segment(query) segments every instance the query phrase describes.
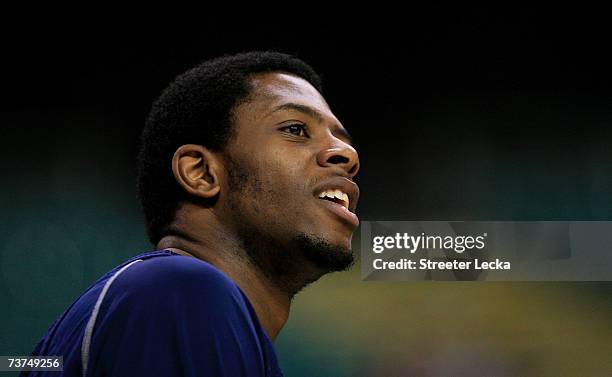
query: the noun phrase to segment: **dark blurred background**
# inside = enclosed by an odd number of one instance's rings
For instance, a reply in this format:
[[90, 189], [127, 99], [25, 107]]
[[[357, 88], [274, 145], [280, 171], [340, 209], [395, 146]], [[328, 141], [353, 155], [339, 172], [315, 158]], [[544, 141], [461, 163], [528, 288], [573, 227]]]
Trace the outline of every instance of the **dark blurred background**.
[[[149, 250], [135, 192], [135, 160], [138, 136], [151, 103], [172, 78], [204, 59], [252, 49], [271, 49], [295, 54], [311, 64], [323, 76], [325, 96], [337, 116], [355, 137], [362, 162], [360, 214], [361, 220], [612, 220], [612, 107], [610, 41], [612, 29], [604, 11], [595, 9], [471, 9], [434, 6], [424, 9], [372, 11], [360, 16], [334, 15], [313, 8], [300, 13], [254, 14], [249, 17], [204, 15], [191, 21], [169, 14], [164, 21], [136, 18], [127, 21], [83, 16], [69, 22], [39, 15], [1, 26], [2, 50], [0, 233], [4, 244], [0, 247], [0, 355], [27, 355], [56, 317], [100, 275], [132, 255]], [[611, 284], [606, 282], [558, 283], [361, 283], [357, 267], [352, 272], [331, 275], [297, 296], [290, 320], [276, 344], [281, 364], [287, 376], [464, 376], [607, 376], [612, 374]]]

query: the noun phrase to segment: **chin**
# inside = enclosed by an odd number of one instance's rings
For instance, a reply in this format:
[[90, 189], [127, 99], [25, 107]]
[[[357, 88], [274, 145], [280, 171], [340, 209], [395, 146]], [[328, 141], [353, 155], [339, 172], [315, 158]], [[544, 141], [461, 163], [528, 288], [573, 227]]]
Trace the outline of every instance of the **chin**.
[[326, 272], [341, 271], [349, 269], [354, 263], [354, 256], [351, 249], [351, 240], [334, 241], [318, 236], [307, 234], [301, 234], [295, 237], [294, 242], [302, 251], [305, 258], [319, 268]]

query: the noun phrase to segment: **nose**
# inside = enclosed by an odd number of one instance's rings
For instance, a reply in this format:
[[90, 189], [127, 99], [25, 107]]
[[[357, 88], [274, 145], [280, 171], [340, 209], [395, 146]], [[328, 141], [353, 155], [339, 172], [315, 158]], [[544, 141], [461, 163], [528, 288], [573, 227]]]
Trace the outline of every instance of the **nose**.
[[336, 167], [342, 169], [349, 178], [353, 178], [357, 173], [359, 171], [360, 165], [357, 151], [349, 144], [339, 140], [338, 143], [331, 147], [320, 151], [317, 156], [317, 161], [320, 166], [325, 167]]

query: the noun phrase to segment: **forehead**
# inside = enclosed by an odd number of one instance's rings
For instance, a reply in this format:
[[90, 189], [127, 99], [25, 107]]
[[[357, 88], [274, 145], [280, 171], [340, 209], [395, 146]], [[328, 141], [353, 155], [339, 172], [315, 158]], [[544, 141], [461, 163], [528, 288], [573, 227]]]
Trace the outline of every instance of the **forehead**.
[[291, 74], [276, 72], [272, 73], [264, 73], [253, 75], [250, 80], [252, 88], [248, 99], [246, 103], [238, 107], [235, 115], [247, 115], [245, 112], [254, 119], [261, 119], [270, 113], [270, 111], [277, 107], [287, 103], [302, 105], [315, 109], [325, 117], [329, 122], [339, 123], [331, 111], [327, 103], [321, 94], [307, 81]]

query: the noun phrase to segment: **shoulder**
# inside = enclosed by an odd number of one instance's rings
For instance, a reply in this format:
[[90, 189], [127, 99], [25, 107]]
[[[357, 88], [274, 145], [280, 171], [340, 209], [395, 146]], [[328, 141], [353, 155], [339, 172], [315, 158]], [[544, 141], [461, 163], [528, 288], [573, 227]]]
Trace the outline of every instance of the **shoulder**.
[[172, 255], [170, 256], [163, 256], [136, 261], [128, 268], [123, 271], [118, 279], [117, 283], [130, 284], [136, 288], [147, 287], [165, 287], [169, 285], [176, 288], [183, 287], [193, 284], [203, 283], [213, 285], [218, 288], [237, 288], [236, 284], [220, 270], [208, 263], [193, 257]]
[[264, 370], [265, 360], [264, 350], [266, 338], [248, 301], [236, 284], [217, 268], [196, 258], [174, 255], [165, 255], [131, 262], [116, 271], [105, 295], [101, 296], [99, 310], [94, 310], [90, 347], [84, 349], [88, 350], [90, 370], [99, 371], [100, 375], [177, 375], [177, 366], [188, 375], [196, 375], [202, 370], [216, 371], [220, 375], [250, 375], [252, 371]]
[[226, 303], [243, 304], [244, 298], [238, 286], [221, 271], [210, 264], [192, 257], [173, 255], [144, 259], [133, 262], [130, 266], [117, 272], [108, 292], [110, 296], [124, 298], [130, 301], [148, 301], [152, 304], [170, 299], [176, 300], [180, 298], [195, 300], [191, 303], [215, 300], [217, 304]]

